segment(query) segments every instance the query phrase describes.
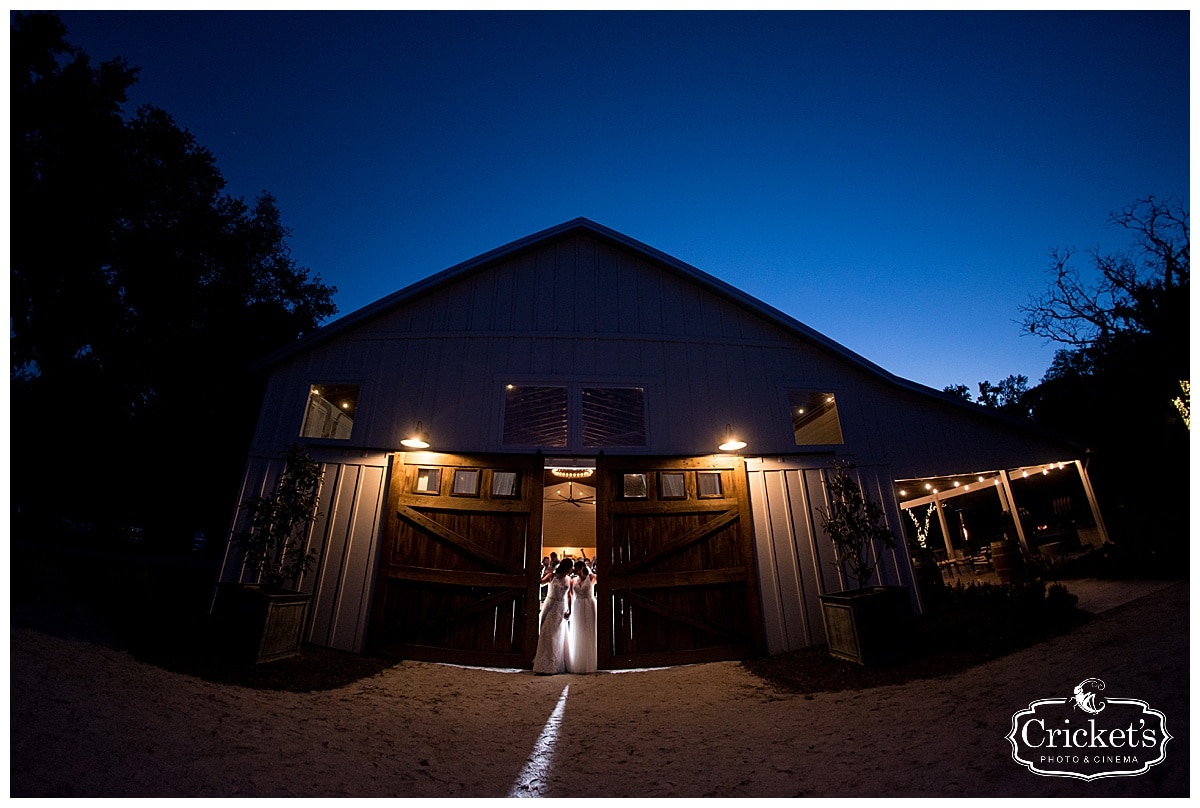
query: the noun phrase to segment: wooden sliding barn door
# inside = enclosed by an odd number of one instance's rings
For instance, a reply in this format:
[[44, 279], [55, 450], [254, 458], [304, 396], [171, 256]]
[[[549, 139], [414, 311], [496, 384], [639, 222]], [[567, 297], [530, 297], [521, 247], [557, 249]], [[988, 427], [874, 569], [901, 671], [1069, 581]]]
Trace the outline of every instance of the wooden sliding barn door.
[[542, 470], [539, 456], [464, 456], [418, 453], [394, 456], [371, 628], [372, 648], [385, 655], [472, 665], [526, 667], [531, 663], [536, 647], [542, 506]]
[[670, 665], [741, 658], [760, 652], [764, 645], [746, 472], [741, 457], [709, 457], [680, 459], [600, 457], [598, 465], [597, 492], [597, 546], [600, 623], [598, 630], [600, 668], [623, 668]]

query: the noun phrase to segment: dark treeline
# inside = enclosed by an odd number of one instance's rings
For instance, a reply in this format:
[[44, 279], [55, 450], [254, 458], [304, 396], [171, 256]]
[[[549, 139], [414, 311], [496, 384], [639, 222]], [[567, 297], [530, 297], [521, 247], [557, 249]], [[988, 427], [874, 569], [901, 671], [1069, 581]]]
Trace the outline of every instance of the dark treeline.
[[97, 64], [68, 42], [68, 32], [54, 13], [16, 13], [11, 18], [11, 466], [13, 511], [55, 519], [87, 520], [103, 530], [133, 524], [166, 541], [189, 538], [195, 529], [218, 534], [227, 529], [264, 382], [247, 370], [250, 362], [314, 329], [335, 312], [333, 289], [292, 259], [276, 202], [265, 192], [250, 203], [223, 193], [225, 182], [212, 155], [162, 109], [147, 105], [130, 113], [123, 107], [138, 71], [119, 59]]
[[[997, 385], [980, 382], [978, 403], [1033, 420], [1090, 448], [1089, 470], [1113, 538], [1186, 562], [1189, 510], [1190, 227], [1188, 213], [1179, 202], [1146, 197], [1113, 214], [1110, 222], [1130, 235], [1128, 249], [1116, 253], [1052, 250], [1047, 289], [1022, 308], [1026, 331], [1061, 346], [1039, 385], [1029, 389], [1024, 376], [1012, 376]], [[967, 387], [946, 388], [970, 400]]]

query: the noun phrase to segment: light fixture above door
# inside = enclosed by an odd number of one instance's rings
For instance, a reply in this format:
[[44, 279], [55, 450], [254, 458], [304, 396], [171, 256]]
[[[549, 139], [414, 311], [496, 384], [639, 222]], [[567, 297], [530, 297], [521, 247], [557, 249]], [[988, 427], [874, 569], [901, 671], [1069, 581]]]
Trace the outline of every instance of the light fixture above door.
[[747, 446], [746, 442], [738, 438], [733, 431], [731, 424], [727, 423], [724, 435], [721, 442], [718, 447], [720, 451], [737, 451]]
[[415, 430], [410, 436], [400, 441], [402, 446], [412, 449], [427, 449], [430, 445], [428, 438], [428, 434], [423, 429], [422, 423], [418, 422]]

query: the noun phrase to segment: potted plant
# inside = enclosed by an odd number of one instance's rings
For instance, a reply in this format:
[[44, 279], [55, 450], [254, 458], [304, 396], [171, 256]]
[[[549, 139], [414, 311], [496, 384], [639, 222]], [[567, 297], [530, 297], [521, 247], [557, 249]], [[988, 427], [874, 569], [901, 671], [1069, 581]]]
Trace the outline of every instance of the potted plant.
[[878, 664], [895, 660], [903, 654], [906, 630], [912, 616], [908, 588], [903, 586], [870, 586], [881, 548], [896, 549], [895, 533], [883, 523], [884, 514], [882, 506], [866, 497], [850, 472], [852, 465], [842, 462], [836, 464], [826, 485], [829, 496], [829, 507], [816, 509], [821, 518], [822, 527], [833, 543], [835, 556], [833, 563], [845, 578], [853, 578], [857, 588], [820, 596], [830, 652], [833, 656], [864, 664]]
[[236, 657], [257, 662], [271, 661], [294, 654], [301, 648], [311, 594], [298, 591], [300, 580], [316, 563], [319, 553], [306, 547], [311, 524], [316, 520], [322, 474], [320, 466], [301, 446], [293, 445], [284, 454], [284, 469], [274, 492], [250, 498], [244, 502], [246, 528], [232, 533], [231, 542], [241, 550], [247, 583], [224, 584], [219, 587], [214, 610], [227, 651]]

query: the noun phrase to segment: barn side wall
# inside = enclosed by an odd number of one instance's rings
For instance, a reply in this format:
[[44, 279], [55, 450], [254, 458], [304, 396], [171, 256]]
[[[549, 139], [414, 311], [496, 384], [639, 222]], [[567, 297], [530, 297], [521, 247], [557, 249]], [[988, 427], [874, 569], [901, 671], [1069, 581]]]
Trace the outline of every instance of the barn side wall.
[[[831, 467], [817, 459], [751, 459], [747, 461], [765, 635], [769, 655], [825, 644], [826, 637], [819, 596], [854, 588], [857, 582], [846, 579], [834, 564], [834, 547], [821, 528], [818, 507], [827, 507], [824, 484]], [[883, 504], [886, 522], [899, 539], [895, 550], [882, 549], [872, 585], [909, 585], [914, 610], [920, 610], [919, 591], [913, 584], [912, 573], [890, 475], [886, 467], [860, 467], [853, 470], [865, 495]]]
[[[317, 449], [311, 453], [322, 464], [323, 474], [318, 515], [310, 533], [308, 548], [318, 552], [317, 564], [301, 583], [300, 589], [313, 595], [305, 640], [318, 645], [361, 653], [365, 648], [389, 465], [387, 454], [351, 453]], [[243, 480], [241, 501], [273, 490], [282, 470], [282, 460], [278, 458], [250, 457]], [[228, 582], [250, 582], [235, 547], [229, 546], [223, 563], [220, 580]], [[234, 518], [234, 531], [244, 525], [244, 508], [239, 508]]]

